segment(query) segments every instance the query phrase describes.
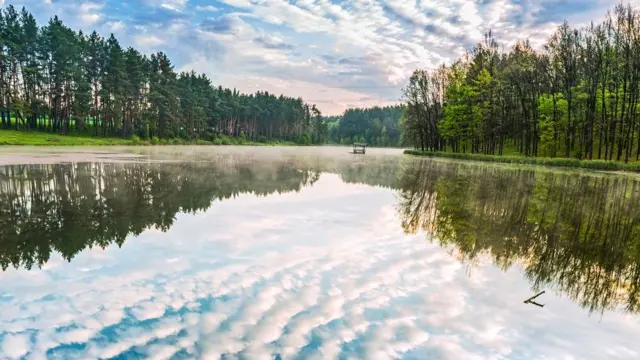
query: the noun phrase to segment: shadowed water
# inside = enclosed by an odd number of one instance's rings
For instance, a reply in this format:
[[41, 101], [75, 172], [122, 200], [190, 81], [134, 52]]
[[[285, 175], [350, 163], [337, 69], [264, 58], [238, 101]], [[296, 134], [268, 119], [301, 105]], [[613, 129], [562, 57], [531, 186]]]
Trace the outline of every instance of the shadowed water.
[[[640, 185], [637, 177], [409, 158], [394, 150], [370, 149], [365, 156], [349, 155], [346, 148], [180, 148], [122, 149], [137, 156], [76, 154], [55, 156], [56, 165], [41, 154], [27, 166], [5, 154], [0, 175], [0, 358], [56, 359], [129, 358], [181, 359], [186, 358], [296, 359], [300, 358], [513, 359], [547, 358], [632, 359], [640, 356], [638, 305], [640, 274]], [[536, 300], [545, 307], [522, 302], [542, 289], [547, 292]]]

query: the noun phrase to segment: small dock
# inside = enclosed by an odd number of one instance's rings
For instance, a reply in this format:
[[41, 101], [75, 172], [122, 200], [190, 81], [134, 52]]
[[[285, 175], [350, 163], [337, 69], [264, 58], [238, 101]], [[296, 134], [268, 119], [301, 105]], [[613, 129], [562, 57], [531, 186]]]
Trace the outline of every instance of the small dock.
[[367, 143], [354, 143], [353, 146], [353, 154], [364, 154], [366, 153], [366, 149], [368, 145]]

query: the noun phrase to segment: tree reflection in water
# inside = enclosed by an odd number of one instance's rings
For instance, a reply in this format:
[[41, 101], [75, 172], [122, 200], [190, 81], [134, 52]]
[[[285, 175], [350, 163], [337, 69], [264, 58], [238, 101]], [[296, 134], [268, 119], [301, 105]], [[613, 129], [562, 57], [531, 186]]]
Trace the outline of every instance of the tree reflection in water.
[[291, 164], [260, 164], [229, 155], [215, 162], [123, 164], [90, 163], [41, 165], [17, 165], [0, 167], [0, 264], [5, 271], [9, 266], [30, 268], [45, 264], [53, 252], [58, 252], [69, 262], [79, 251], [96, 246], [104, 248], [114, 243], [121, 247], [129, 235], [137, 235], [150, 228], [166, 231], [172, 226], [177, 214], [181, 212], [194, 213], [207, 210], [214, 200], [228, 199], [242, 193], [252, 193], [262, 196], [277, 192], [297, 191], [318, 179], [319, 174], [309, 170], [301, 171]]
[[43, 266], [56, 251], [69, 261], [82, 250], [93, 247], [122, 246], [127, 238], [151, 228], [167, 231], [173, 224], [178, 213], [194, 213], [208, 210], [215, 200], [229, 199], [243, 193], [252, 193], [259, 196], [296, 191], [317, 181], [323, 171], [339, 174], [343, 181], [397, 189], [399, 217], [405, 232], [412, 234], [423, 229], [442, 246], [455, 249], [462, 261], [472, 265], [486, 253], [503, 271], [519, 263], [535, 291], [550, 288], [565, 294], [591, 312], [623, 308], [630, 312], [639, 311], [640, 257], [640, 184], [633, 177], [563, 172], [541, 171], [531, 168], [512, 168], [487, 165], [411, 159], [401, 163], [395, 158], [356, 163], [352, 161], [283, 159], [267, 161], [232, 154], [205, 161], [119, 164], [89, 163], [46, 165], [17, 165], [0, 167], [0, 264], [2, 268]]
[[426, 230], [440, 245], [454, 248], [463, 261], [472, 264], [483, 254], [488, 254], [497, 266], [505, 270], [517, 263], [521, 265], [534, 289], [551, 288], [563, 293], [591, 312], [623, 308], [630, 312], [638, 312], [640, 275], [640, 186], [637, 179], [631, 177], [540, 171], [529, 168], [508, 168], [473, 164], [426, 161], [408, 162], [399, 180], [399, 213], [405, 233], [415, 233], [420, 229]]

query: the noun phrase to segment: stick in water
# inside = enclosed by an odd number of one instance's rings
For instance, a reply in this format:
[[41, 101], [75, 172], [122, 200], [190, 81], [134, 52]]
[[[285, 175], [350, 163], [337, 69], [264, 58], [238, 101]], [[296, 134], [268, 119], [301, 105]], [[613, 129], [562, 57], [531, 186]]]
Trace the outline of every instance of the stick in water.
[[[528, 303], [535, 299], [541, 295], [545, 293], [545, 291], [543, 291], [537, 294], [538, 295], [533, 296], [530, 298], [524, 301], [524, 303]], [[540, 306], [539, 304], [538, 306]]]

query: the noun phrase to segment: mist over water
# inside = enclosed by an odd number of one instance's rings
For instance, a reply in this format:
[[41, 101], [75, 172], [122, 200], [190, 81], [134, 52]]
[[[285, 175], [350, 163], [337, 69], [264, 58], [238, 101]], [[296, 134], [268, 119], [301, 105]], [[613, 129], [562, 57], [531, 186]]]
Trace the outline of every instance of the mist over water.
[[[370, 149], [365, 156], [350, 155], [347, 148], [162, 147], [125, 149], [80, 154], [63, 150], [50, 154], [1, 155], [0, 181], [0, 358], [54, 359], [129, 358], [179, 359], [184, 358], [296, 359], [301, 358], [440, 359], [533, 358], [632, 359], [640, 356], [638, 308], [640, 191], [638, 177], [409, 158], [394, 150]], [[541, 308], [522, 301], [543, 289]]]

